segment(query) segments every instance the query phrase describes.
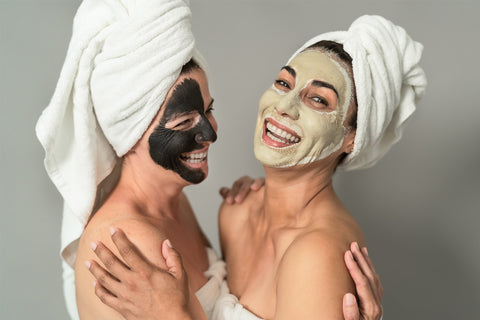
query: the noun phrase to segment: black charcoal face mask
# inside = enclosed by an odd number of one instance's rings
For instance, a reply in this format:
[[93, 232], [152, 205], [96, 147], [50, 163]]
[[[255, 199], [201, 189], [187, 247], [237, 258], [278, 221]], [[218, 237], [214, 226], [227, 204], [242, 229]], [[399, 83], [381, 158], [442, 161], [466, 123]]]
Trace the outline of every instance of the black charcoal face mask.
[[[177, 173], [185, 180], [194, 184], [199, 183], [206, 178], [205, 173], [200, 169], [192, 169], [181, 160], [181, 155], [187, 153], [204, 148], [203, 142], [215, 142], [217, 136], [214, 129], [205, 115], [204, 108], [204, 103], [199, 85], [197, 81], [193, 79], [186, 79], [176, 87], [172, 95], [165, 105], [165, 111], [161, 119], [159, 124], [149, 138], [150, 155], [153, 160], [167, 170], [171, 170]], [[200, 117], [200, 121], [193, 127], [187, 130], [175, 130], [166, 128], [165, 125], [171, 120], [176, 118], [181, 114], [199, 113]]]

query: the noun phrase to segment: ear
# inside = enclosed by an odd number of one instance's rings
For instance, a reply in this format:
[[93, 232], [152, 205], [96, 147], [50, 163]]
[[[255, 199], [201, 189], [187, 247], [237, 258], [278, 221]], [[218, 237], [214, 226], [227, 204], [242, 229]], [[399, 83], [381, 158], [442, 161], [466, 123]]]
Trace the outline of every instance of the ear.
[[345, 138], [344, 145], [344, 152], [348, 154], [349, 154], [353, 151], [354, 147], [354, 142], [356, 134], [356, 129], [352, 129], [354, 128], [350, 129]]

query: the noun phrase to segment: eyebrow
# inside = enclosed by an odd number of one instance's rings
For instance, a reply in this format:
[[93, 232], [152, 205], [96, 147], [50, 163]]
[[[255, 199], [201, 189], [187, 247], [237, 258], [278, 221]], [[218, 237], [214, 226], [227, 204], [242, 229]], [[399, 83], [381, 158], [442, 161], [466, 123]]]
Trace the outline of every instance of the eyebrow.
[[296, 78], [296, 73], [294, 69], [289, 66], [285, 66], [280, 70], [286, 70], [292, 77]]
[[313, 80], [312, 82], [312, 86], [321, 87], [325, 87], [330, 89], [334, 91], [337, 96], [337, 98], [339, 97], [338, 93], [334, 86], [326, 82], [318, 80]]

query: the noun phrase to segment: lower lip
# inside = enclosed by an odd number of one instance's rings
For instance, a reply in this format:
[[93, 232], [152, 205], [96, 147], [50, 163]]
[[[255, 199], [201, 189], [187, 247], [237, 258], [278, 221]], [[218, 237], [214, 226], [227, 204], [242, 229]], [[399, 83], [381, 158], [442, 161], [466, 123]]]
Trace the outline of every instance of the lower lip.
[[267, 134], [266, 122], [265, 124], [264, 122], [262, 137], [263, 142], [268, 145], [277, 148], [283, 148], [292, 146], [296, 144], [297, 143], [284, 143], [276, 141], [270, 138]]

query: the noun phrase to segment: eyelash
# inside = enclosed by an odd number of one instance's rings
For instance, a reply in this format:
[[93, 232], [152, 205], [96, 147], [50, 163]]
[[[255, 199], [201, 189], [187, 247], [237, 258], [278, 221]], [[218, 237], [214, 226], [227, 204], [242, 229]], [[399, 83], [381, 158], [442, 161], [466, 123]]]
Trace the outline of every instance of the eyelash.
[[188, 124], [193, 120], [189, 119], [187, 119], [181, 122], [176, 125], [175, 124], [175, 128], [177, 128]]
[[210, 114], [215, 110], [214, 107], [211, 107], [205, 111], [206, 114]]
[[290, 89], [290, 87], [288, 83], [282, 80], [275, 80], [275, 83], [283, 87]]
[[[327, 100], [323, 98], [315, 96], [311, 98], [314, 102], [323, 104], [328, 107], [329, 105]], [[319, 101], [316, 100], [318, 99]]]

